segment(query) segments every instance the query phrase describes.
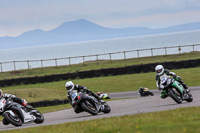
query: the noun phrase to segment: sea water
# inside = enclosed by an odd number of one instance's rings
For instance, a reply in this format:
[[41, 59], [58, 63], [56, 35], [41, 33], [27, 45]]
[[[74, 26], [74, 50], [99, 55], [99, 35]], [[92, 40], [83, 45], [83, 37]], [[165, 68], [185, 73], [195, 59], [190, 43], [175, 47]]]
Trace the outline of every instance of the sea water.
[[[178, 46], [191, 45], [196, 44], [200, 44], [200, 31], [191, 31], [189, 32], [181, 32], [164, 34], [160, 34], [141, 36], [128, 37], [124, 38], [120, 38], [101, 40], [90, 41], [61, 44], [49, 45], [34, 47], [19, 48], [11, 49], [0, 50], [0, 62], [1, 68], [0, 72], [5, 71], [23, 69], [39, 67], [43, 66], [68, 65], [69, 63], [74, 64], [89, 60], [104, 59], [111, 59], [109, 58], [115, 59], [132, 58], [140, 56], [140, 57], [147, 56], [152, 56], [152, 51], [144, 50], [145, 51], [140, 51], [139, 55], [135, 52], [136, 53], [127, 52], [125, 57], [123, 53], [115, 54], [110, 55], [110, 54], [99, 56], [86, 57], [82, 58], [83, 57], [77, 58], [70, 58], [70, 62], [66, 57], [72, 57], [92, 55], [102, 54], [109, 53], [144, 49], [165, 47]], [[153, 56], [154, 55], [164, 55], [166, 51], [162, 50], [153, 50]], [[178, 48], [168, 49], [167, 54], [179, 53]], [[192, 51], [193, 47], [182, 47], [181, 52], [185, 52]], [[196, 46], [194, 50], [196, 51], [200, 51], [200, 46]], [[42, 61], [46, 59], [55, 59], [57, 60]], [[67, 59], [59, 59], [57, 58], [65, 58]]]

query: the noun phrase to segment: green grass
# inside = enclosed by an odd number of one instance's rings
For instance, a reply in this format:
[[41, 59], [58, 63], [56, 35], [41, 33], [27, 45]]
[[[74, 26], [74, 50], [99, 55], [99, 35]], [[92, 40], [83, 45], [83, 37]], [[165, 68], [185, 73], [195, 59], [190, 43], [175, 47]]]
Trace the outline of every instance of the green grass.
[[[77, 79], [73, 80], [74, 83], [86, 86], [87, 88], [92, 90], [93, 92], [102, 91], [107, 93], [112, 92], [134, 91], [139, 89], [141, 87], [147, 87], [151, 89], [157, 89], [155, 83], [155, 72], [149, 72], [151, 73], [130, 74], [114, 76], [102, 77], [93, 78], [81, 79]], [[25, 85], [20, 85], [1, 88], [4, 92], [5, 93], [13, 94], [17, 96], [25, 99], [29, 102], [31, 102], [45, 100], [62, 99], [66, 98], [66, 91], [65, 86], [64, 86], [66, 81], [58, 81], [56, 82], [44, 83]], [[175, 72], [178, 76], [179, 74], [188, 86], [200, 86], [200, 67], [195, 67], [197, 68], [180, 69], [171, 71]]]
[[68, 133], [66, 132], [73, 133], [199, 133], [200, 131], [200, 107], [191, 107], [187, 108], [180, 108], [173, 110], [157, 112], [140, 114], [133, 115], [129, 115], [117, 117], [99, 119], [86, 121], [74, 122], [67, 123], [55, 125], [35, 127], [34, 128], [20, 129], [5, 131], [7, 133], [32, 133], [40, 131], [40, 132], [47, 133]]
[[79, 64], [68, 66], [50, 67], [38, 68], [27, 70], [23, 70], [8, 72], [1, 72], [0, 75], [0, 80], [4, 79], [8, 79], [22, 77], [40, 76], [45, 75], [55, 74], [73, 72], [77, 71], [94, 70], [103, 68], [120, 67], [132, 65], [141, 64], [153, 63], [158, 62], [158, 63], [162, 62], [171, 61], [178, 61], [183, 60], [196, 59], [200, 58], [200, 52], [189, 52], [191, 53], [187, 53], [172, 55], [168, 55], [148, 57], [135, 58], [123, 60], [116, 60], [110, 61], [106, 60], [87, 62]]

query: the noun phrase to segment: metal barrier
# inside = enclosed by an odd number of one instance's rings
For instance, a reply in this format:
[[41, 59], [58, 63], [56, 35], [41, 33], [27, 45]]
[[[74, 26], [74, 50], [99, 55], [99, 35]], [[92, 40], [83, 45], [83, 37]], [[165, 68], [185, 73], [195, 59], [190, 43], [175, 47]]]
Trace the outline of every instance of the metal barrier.
[[[48, 59], [34, 60], [18, 61], [0, 62], [0, 72], [9, 71], [14, 71], [24, 69], [28, 69], [44, 67], [53, 66], [69, 65], [81, 63], [84, 63], [88, 61], [111, 60], [110, 61], [118, 59], [138, 58], [143, 57], [160, 55], [179, 54], [184, 52], [199, 51], [200, 51], [200, 44], [195, 44], [191, 45], [176, 46], [168, 47], [162, 47], [156, 48], [144, 49], [125, 51], [117, 52], [101, 54], [93, 55], [79, 56], [62, 58]], [[4, 69], [4, 65], [6, 69], [5, 71]], [[35, 64], [32, 63], [37, 63], [37, 65]], [[60, 61], [60, 65], [59, 63]]]

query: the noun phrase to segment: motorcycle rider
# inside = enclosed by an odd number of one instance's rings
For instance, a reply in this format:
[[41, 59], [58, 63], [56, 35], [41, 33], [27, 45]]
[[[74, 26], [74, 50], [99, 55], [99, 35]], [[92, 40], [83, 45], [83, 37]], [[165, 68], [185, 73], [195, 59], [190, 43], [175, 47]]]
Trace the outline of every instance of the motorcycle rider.
[[148, 96], [150, 92], [148, 88], [140, 87], [139, 91], [138, 89], [138, 95], [139, 93], [141, 97], [143, 97]]
[[0, 88], [0, 99], [3, 98], [5, 98], [7, 100], [10, 96], [13, 101], [14, 102], [18, 103], [29, 109], [33, 108], [31, 107], [33, 106], [28, 105], [26, 101], [24, 100], [26, 99], [22, 99], [18, 97], [14, 96], [16, 95], [8, 94], [5, 93], [4, 95], [3, 92]]
[[176, 75], [175, 73], [168, 70], [169, 69], [163, 69], [165, 68], [161, 65], [157, 65], [155, 68], [156, 74], [156, 84], [159, 90], [162, 90], [161, 93], [160, 97], [162, 98], [166, 98], [167, 96], [165, 94], [163, 88], [164, 90], [164, 86], [160, 86], [160, 77], [165, 74], [169, 76], [173, 76], [174, 79], [180, 83], [181, 83], [184, 88], [186, 93], [189, 93], [190, 91], [188, 88], [188, 87], [183, 81], [180, 77], [181, 76], [176, 76]]
[[76, 84], [78, 85], [73, 85], [75, 84], [71, 81], [67, 81], [69, 82], [66, 82], [65, 86], [68, 92], [67, 95], [68, 99], [70, 103], [74, 109], [74, 110], [76, 113], [80, 113], [80, 109], [79, 109], [77, 105], [76, 107], [76, 103], [73, 103], [70, 93], [72, 90], [77, 90], [79, 92], [85, 92], [90, 95], [94, 96], [99, 102], [100, 100], [99, 96], [98, 96], [90, 90], [88, 89], [86, 88], [88, 87], [83, 86]]

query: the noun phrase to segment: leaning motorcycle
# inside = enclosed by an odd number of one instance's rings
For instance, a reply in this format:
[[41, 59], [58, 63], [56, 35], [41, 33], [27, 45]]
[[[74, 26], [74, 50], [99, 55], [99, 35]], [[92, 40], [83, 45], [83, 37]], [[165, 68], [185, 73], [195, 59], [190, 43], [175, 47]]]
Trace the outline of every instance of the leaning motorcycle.
[[138, 93], [141, 97], [150, 96], [154, 96], [153, 92], [152, 92], [147, 88], [142, 89], [144, 90], [140, 89], [139, 89]]
[[102, 100], [99, 101], [94, 97], [84, 92], [77, 92], [77, 90], [72, 90], [70, 93], [72, 100], [72, 105], [75, 106], [76, 106], [76, 111], [74, 112], [79, 113], [85, 111], [93, 115], [96, 115], [101, 112], [105, 113], [109, 113], [111, 110], [110, 106], [104, 101]]
[[10, 123], [15, 126], [22, 126], [22, 124], [33, 122], [38, 124], [43, 123], [44, 119], [43, 115], [37, 110], [33, 108], [30, 109], [15, 102], [13, 102], [11, 97], [10, 96], [7, 100], [4, 98], [3, 97], [0, 101], [0, 115], [2, 115], [4, 117], [2, 121], [3, 124], [6, 125], [10, 124]]
[[108, 95], [107, 93], [101, 92], [97, 92], [96, 95], [98, 95], [100, 99], [103, 99], [101, 100], [106, 99], [111, 99]]
[[162, 92], [166, 93], [164, 94], [170, 96], [176, 103], [181, 104], [184, 100], [188, 102], [192, 102], [193, 100], [192, 94], [190, 93], [186, 93], [184, 87], [180, 84], [182, 83], [180, 83], [173, 78], [169, 76], [165, 75], [161, 77], [161, 85], [166, 86], [163, 88], [166, 88], [162, 90], [165, 90]]

